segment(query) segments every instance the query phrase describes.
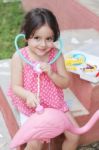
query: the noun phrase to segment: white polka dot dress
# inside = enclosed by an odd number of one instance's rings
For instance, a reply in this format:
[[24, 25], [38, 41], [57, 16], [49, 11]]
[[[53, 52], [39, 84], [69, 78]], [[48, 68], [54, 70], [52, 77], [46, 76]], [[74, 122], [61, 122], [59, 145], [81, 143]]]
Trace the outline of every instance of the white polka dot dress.
[[[64, 100], [64, 95], [62, 89], [55, 85], [51, 79], [49, 78], [47, 74], [43, 72], [43, 73], [40, 74], [40, 104], [45, 108], [53, 108], [61, 110], [65, 112], [66, 111], [68, 111], [68, 107], [65, 101]], [[23, 87], [27, 90], [28, 90], [34, 93], [37, 93], [38, 87], [37, 81], [38, 75], [33, 68], [33, 67], [28, 64], [25, 64], [23, 68]], [[13, 103], [18, 109], [21, 112], [28, 116], [30, 116], [34, 111], [35, 113], [35, 108], [31, 108], [26, 105], [25, 100], [23, 100], [19, 97], [14, 94], [11, 88], [9, 90], [9, 95], [11, 98]], [[55, 56], [57, 52], [57, 50], [53, 48], [50, 52], [49, 59], [50, 62]], [[28, 47], [24, 47], [26, 48], [21, 49], [22, 54], [30, 61], [31, 61], [28, 56], [28, 55], [27, 51]], [[53, 63], [51, 66], [54, 71], [57, 72], [56, 63]], [[32, 61], [32, 63], [37, 63], [33, 61]]]

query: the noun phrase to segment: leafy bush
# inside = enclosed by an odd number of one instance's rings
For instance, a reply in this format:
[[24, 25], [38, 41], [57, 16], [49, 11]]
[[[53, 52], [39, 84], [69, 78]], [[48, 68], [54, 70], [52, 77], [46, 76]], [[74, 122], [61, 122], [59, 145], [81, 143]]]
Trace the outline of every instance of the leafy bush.
[[1, 0], [0, 1], [0, 59], [10, 58], [15, 50], [14, 41], [15, 36], [20, 32], [20, 27], [22, 20], [24, 12], [21, 5], [21, 2], [15, 2], [3, 3], [3, 0], [1, 3]]

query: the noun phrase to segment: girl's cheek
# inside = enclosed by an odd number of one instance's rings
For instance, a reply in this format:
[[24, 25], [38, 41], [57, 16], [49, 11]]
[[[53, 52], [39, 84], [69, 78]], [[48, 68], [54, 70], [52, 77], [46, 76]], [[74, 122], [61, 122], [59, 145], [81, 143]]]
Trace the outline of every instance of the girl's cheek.
[[53, 47], [51, 48], [55, 47], [54, 43], [53, 42], [49, 44], [49, 47]]
[[28, 44], [33, 45], [37, 44], [37, 42], [35, 41], [36, 40], [30, 39], [28, 40]]

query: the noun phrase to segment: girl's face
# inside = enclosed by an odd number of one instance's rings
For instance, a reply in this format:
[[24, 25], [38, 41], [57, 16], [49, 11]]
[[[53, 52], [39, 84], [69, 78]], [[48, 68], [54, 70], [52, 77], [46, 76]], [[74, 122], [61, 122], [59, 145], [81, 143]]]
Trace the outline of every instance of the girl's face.
[[42, 26], [42, 27], [37, 30], [36, 31], [32, 37], [28, 40], [28, 44], [31, 51], [33, 53], [38, 56], [43, 56], [47, 55], [53, 46], [54, 46], [53, 41], [54, 34], [51, 28], [46, 24]]

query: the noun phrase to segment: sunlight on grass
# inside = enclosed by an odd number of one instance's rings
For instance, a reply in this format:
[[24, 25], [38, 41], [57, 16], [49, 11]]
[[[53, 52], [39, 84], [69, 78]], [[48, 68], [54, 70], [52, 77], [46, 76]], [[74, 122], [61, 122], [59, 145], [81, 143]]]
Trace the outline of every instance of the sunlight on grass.
[[21, 5], [21, 2], [4, 3], [0, 0], [0, 59], [10, 58], [15, 50], [14, 43], [14, 39], [16, 35], [20, 32], [20, 27], [22, 20], [24, 12]]

